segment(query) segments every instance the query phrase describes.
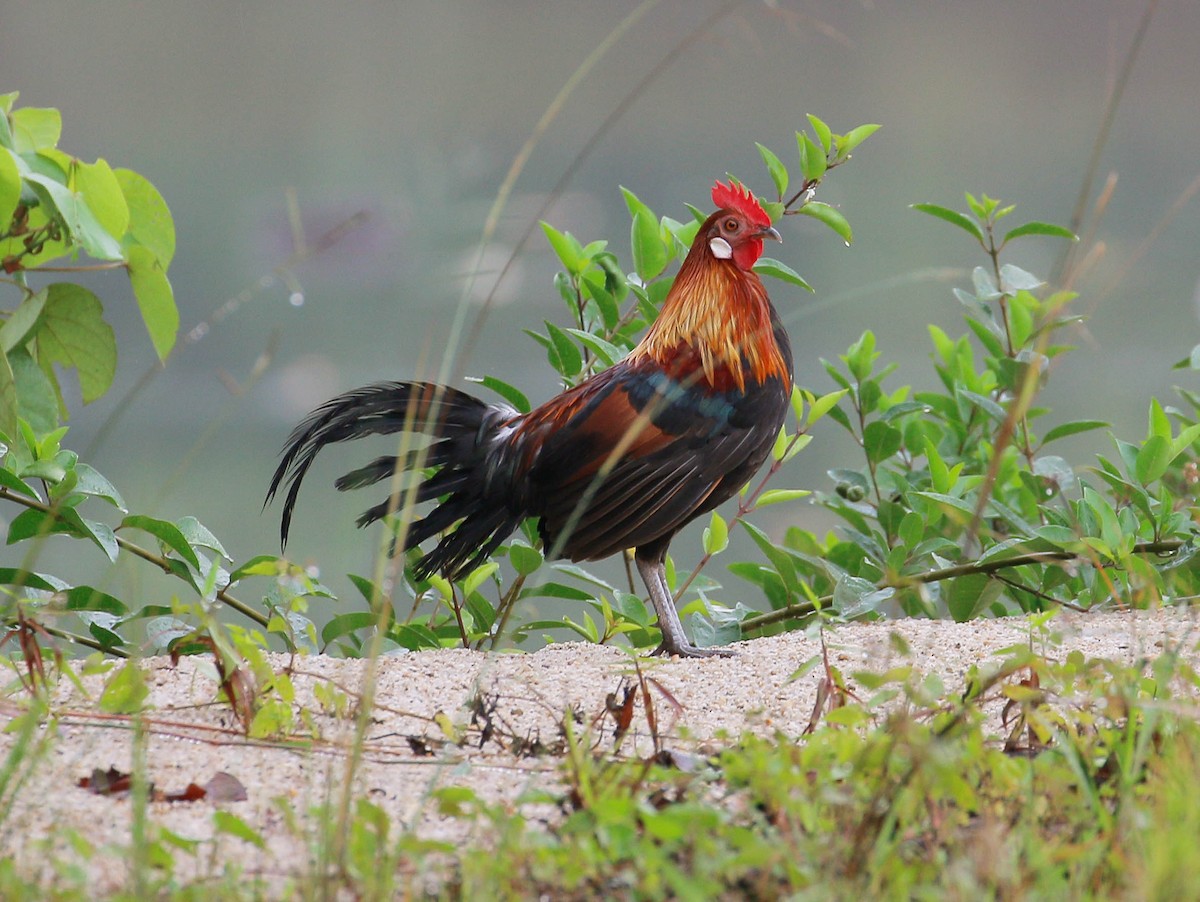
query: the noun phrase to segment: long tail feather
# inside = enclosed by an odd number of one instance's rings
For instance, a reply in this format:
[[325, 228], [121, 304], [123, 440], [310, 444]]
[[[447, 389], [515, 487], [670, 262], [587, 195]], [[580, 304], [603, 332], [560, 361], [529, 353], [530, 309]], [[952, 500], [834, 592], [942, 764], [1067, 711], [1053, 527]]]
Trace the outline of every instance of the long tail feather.
[[420, 503], [449, 496], [424, 517], [411, 523], [401, 550], [407, 550], [457, 524], [418, 565], [417, 574], [424, 576], [440, 570], [452, 578], [477, 565], [506, 538], [526, 514], [512, 496], [512, 486], [492, 478], [497, 455], [505, 452], [492, 441], [497, 429], [518, 414], [510, 408], [486, 403], [457, 390], [428, 383], [378, 383], [341, 395], [318, 408], [290, 434], [268, 490], [267, 504], [285, 487], [281, 526], [281, 544], [286, 544], [301, 483], [320, 451], [327, 445], [373, 435], [405, 432], [425, 434], [437, 439], [426, 447], [400, 455], [383, 455], [339, 478], [334, 485], [341, 491], [377, 484], [398, 472], [424, 467], [442, 468], [414, 489], [398, 493], [364, 512], [357, 524], [364, 527], [409, 503]]

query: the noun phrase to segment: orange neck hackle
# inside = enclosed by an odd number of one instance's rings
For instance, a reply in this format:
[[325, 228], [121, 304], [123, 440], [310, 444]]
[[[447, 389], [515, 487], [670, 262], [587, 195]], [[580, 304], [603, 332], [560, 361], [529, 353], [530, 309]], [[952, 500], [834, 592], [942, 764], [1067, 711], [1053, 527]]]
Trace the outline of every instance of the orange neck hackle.
[[788, 382], [788, 370], [776, 341], [770, 304], [764, 287], [758, 276], [734, 259], [715, 256], [709, 244], [729, 210], [715, 212], [701, 227], [656, 320], [630, 356], [634, 360], [650, 358], [666, 370], [699, 368], [709, 389], [746, 391], [747, 377], [760, 384], [773, 375]]

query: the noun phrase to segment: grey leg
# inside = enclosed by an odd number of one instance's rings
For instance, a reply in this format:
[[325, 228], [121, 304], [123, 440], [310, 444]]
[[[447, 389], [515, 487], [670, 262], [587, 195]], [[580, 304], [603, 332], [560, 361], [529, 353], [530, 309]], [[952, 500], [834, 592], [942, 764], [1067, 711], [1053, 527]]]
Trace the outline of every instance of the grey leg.
[[685, 657], [695, 657], [734, 656], [732, 651], [693, 646], [687, 639], [665, 579], [664, 561], [647, 559], [637, 555], [635, 561], [639, 572], [647, 588], [650, 600], [655, 608], [662, 637], [662, 643], [654, 653]]

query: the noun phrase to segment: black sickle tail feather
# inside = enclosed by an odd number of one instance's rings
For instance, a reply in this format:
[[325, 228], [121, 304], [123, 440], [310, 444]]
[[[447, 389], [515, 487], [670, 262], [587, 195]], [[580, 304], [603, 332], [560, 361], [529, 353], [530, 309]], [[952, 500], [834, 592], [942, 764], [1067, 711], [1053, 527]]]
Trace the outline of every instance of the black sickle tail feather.
[[419, 577], [440, 571], [453, 578], [474, 568], [506, 538], [525, 516], [511, 478], [511, 450], [495, 440], [497, 428], [518, 414], [510, 408], [488, 404], [458, 390], [427, 383], [378, 383], [338, 396], [317, 409], [289, 435], [267, 495], [268, 504], [283, 484], [287, 485], [281, 521], [281, 544], [286, 543], [301, 482], [323, 446], [376, 434], [408, 432], [425, 434], [437, 439], [427, 447], [399, 456], [382, 456], [336, 480], [339, 491], [364, 487], [391, 478], [396, 471], [436, 466], [441, 468], [407, 496], [402, 492], [367, 510], [357, 521], [361, 528], [410, 503], [419, 503], [448, 495], [445, 501], [410, 526], [402, 549], [406, 551], [460, 521], [415, 567]]

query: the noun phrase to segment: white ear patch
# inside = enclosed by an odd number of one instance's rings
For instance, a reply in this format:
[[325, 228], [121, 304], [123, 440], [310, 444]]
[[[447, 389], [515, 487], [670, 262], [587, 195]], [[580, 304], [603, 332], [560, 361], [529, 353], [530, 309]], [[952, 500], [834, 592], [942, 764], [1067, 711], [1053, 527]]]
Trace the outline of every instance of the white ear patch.
[[731, 259], [733, 252], [731, 245], [724, 239], [720, 237], [713, 237], [709, 243], [710, 249], [713, 255], [720, 259]]

